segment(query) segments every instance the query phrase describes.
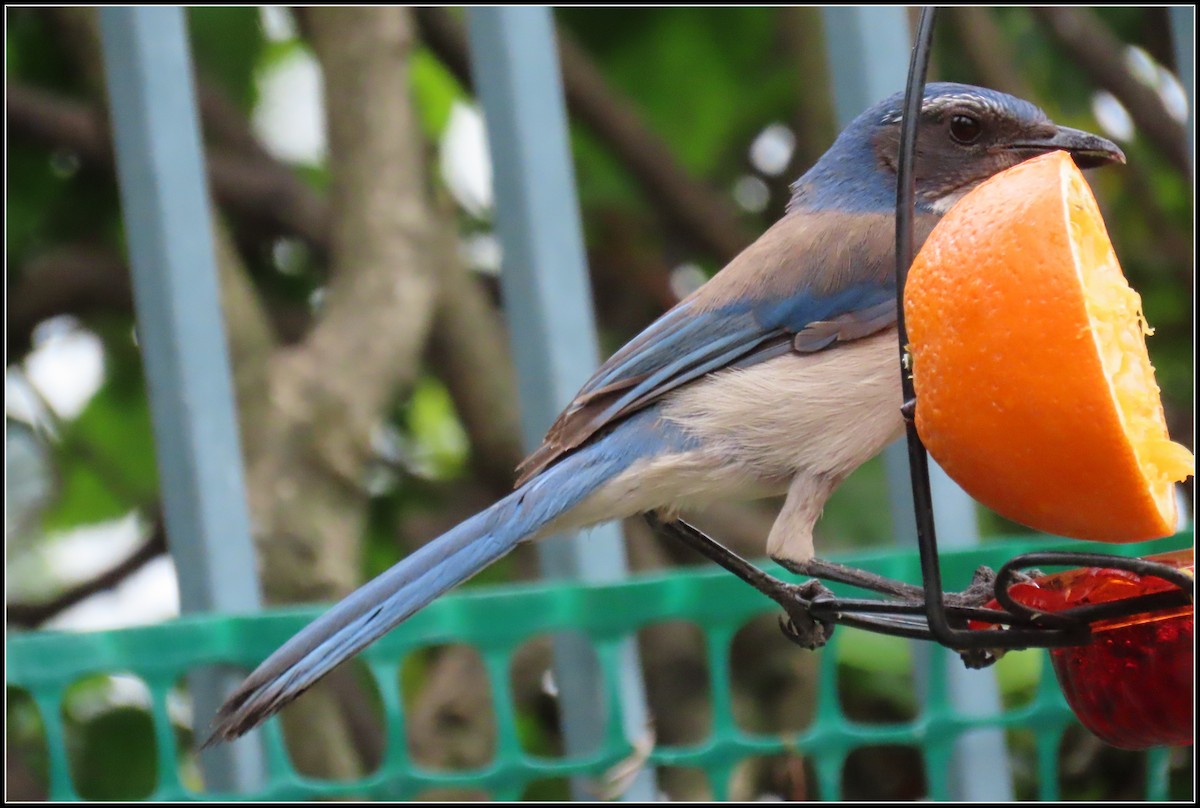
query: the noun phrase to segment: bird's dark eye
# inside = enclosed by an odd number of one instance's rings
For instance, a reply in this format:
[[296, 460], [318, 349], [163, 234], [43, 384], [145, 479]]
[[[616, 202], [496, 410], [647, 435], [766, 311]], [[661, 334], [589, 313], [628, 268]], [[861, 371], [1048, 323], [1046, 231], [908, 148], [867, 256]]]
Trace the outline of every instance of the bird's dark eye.
[[978, 140], [982, 133], [982, 125], [978, 118], [964, 114], [956, 114], [950, 120], [950, 135], [957, 142], [961, 144], [971, 144]]

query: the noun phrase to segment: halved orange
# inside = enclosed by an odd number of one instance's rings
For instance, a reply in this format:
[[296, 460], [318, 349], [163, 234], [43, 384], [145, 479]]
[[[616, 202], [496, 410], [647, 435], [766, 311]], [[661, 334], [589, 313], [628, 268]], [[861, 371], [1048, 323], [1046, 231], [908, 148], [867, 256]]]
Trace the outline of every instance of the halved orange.
[[1075, 538], [1121, 542], [1144, 540], [1173, 534], [1177, 518], [1173, 484], [1195, 473], [1193, 453], [1169, 439], [1158, 388], [1144, 339], [1150, 331], [1141, 311], [1141, 300], [1123, 276], [1095, 200], [1084, 178], [1066, 152], [1055, 152], [1026, 161], [987, 180], [959, 201], [933, 229], [908, 275], [904, 302], [916, 397], [916, 427], [932, 456], [968, 493], [1003, 516], [1042, 531]]

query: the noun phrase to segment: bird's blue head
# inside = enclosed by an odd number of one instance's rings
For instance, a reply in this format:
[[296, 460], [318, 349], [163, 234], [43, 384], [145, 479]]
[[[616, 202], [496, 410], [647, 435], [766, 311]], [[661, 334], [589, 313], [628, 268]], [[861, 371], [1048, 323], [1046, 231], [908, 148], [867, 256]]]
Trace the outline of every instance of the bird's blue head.
[[[956, 83], [931, 83], [926, 86], [920, 117], [914, 169], [918, 210], [940, 214], [983, 180], [1030, 157], [1055, 150], [1067, 150], [1083, 169], [1125, 160], [1118, 146], [1096, 135], [1056, 125], [1037, 106], [1016, 97], [988, 89]], [[896, 199], [896, 171], [904, 93], [894, 94], [856, 117], [815, 165], [795, 183], [789, 209], [883, 212], [894, 210]]]

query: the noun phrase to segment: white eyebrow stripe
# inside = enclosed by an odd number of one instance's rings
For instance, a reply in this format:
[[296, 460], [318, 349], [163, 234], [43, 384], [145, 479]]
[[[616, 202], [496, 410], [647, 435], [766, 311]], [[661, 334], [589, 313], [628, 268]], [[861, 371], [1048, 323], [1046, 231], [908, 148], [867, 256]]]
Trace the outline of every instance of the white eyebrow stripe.
[[[942, 95], [926, 100], [922, 106], [921, 113], [925, 114], [941, 111], [956, 104], [967, 103], [982, 107], [998, 113], [1004, 113], [1004, 108], [995, 99], [973, 92], [960, 92], [948, 95]], [[900, 111], [892, 111], [887, 113], [880, 119], [879, 123], [884, 125], [898, 123], [903, 115]]]

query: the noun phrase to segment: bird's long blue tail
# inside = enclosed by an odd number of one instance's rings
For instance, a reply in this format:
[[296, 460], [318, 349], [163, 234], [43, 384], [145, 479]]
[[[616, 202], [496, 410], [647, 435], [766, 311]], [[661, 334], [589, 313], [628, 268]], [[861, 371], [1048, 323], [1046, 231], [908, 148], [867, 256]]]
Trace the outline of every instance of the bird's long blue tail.
[[493, 512], [521, 493], [516, 492], [489, 509], [474, 516], [427, 545], [354, 592], [293, 637], [262, 663], [240, 686], [221, 707], [211, 741], [237, 737], [286, 705], [331, 671], [444, 592], [509, 552], [529, 532], [523, 524], [494, 525]]
[[633, 462], [663, 445], [650, 434], [640, 441], [603, 439], [565, 458], [494, 505], [453, 528], [345, 598], [289, 640], [257, 668], [222, 705], [207, 743], [237, 738], [289, 703], [338, 665], [353, 656], [440, 595], [485, 568], [570, 509]]

